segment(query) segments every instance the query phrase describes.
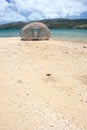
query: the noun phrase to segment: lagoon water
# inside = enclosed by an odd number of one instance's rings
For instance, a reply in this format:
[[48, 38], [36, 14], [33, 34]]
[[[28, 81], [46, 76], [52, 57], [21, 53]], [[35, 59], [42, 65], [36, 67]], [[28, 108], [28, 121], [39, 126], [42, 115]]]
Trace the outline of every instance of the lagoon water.
[[[72, 41], [75, 42], [73, 41], [77, 42], [75, 41], [80, 42], [86, 42], [87, 44], [87, 29], [50, 29], [51, 31], [51, 37], [54, 39], [56, 39], [68, 41]], [[19, 37], [20, 35], [20, 30], [22, 29], [0, 29], [0, 37]]]

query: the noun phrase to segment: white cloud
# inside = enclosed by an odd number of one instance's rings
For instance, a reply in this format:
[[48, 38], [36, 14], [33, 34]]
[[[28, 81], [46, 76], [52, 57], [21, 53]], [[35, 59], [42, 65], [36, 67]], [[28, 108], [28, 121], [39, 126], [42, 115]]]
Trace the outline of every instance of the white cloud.
[[54, 0], [56, 1], [48, 0], [25, 0], [27, 1], [21, 0], [9, 0], [11, 2], [7, 2], [8, 0], [0, 0], [0, 23], [12, 22], [19, 21], [25, 21], [34, 20], [43, 19], [47, 18], [45, 19], [56, 18], [65, 18], [69, 17], [69, 16], [73, 18], [73, 17], [77, 17], [80, 16], [81, 13], [87, 12], [87, 0], [77, 0], [79, 1], [73, 0]]

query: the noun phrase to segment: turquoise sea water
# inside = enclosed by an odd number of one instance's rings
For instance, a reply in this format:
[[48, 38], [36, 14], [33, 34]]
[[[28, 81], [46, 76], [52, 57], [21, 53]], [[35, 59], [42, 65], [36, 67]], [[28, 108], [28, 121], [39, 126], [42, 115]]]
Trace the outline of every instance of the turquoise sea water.
[[[64, 40], [69, 41], [86, 42], [87, 44], [87, 29], [50, 29], [51, 31], [51, 37], [54, 39]], [[0, 29], [0, 37], [19, 37], [20, 35], [20, 29]]]
[[62, 40], [70, 41], [77, 42], [75, 41], [80, 42], [86, 42], [87, 44], [87, 29], [53, 29], [51, 30], [52, 36], [52, 38], [56, 39], [55, 38]]

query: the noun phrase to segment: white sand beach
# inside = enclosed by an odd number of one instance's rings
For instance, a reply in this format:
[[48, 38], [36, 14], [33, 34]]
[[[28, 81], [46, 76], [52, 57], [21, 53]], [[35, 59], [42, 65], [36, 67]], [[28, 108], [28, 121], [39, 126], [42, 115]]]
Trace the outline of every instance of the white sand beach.
[[21, 41], [19, 37], [13, 38], [0, 38], [0, 130], [87, 130], [87, 44], [83, 43], [70, 42], [64, 41], [55, 40], [41, 41]]

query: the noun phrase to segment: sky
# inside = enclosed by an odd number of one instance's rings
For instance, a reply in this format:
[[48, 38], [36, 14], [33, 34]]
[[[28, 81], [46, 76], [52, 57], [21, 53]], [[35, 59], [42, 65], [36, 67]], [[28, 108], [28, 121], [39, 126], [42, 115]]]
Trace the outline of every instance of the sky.
[[0, 0], [0, 24], [15, 22], [22, 21], [27, 22], [25, 21], [40, 20], [45, 19], [62, 18], [72, 18], [70, 19], [77, 18], [82, 18], [87, 19], [87, 0]]

